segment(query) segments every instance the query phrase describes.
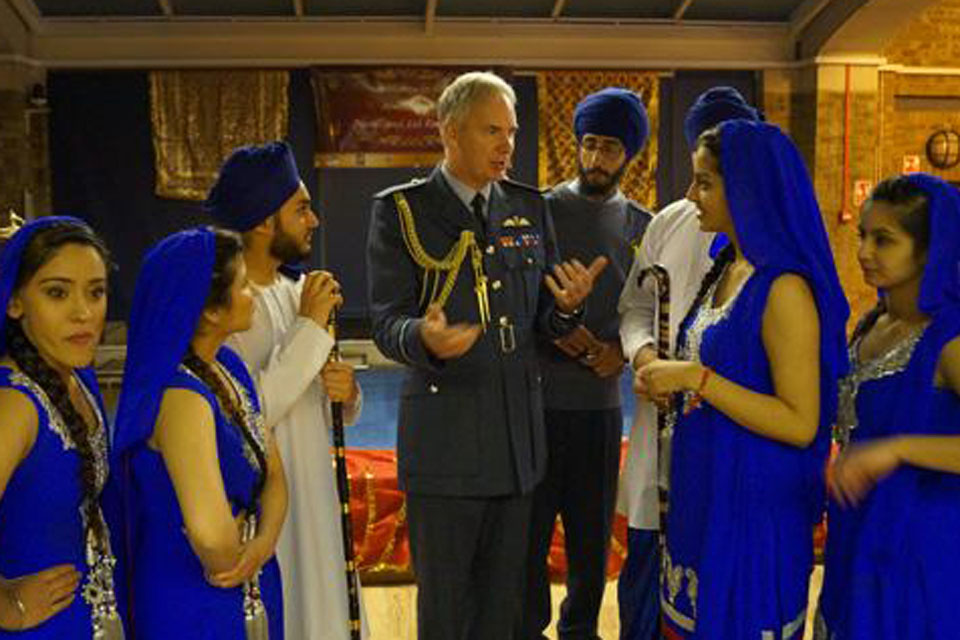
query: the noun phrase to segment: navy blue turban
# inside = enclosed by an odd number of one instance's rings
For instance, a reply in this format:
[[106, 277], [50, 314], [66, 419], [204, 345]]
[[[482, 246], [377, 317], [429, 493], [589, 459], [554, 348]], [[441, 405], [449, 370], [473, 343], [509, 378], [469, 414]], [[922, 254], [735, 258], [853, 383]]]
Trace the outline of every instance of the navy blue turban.
[[623, 88], [610, 87], [587, 96], [577, 105], [574, 115], [574, 130], [576, 138], [579, 142], [586, 133], [619, 139], [625, 148], [628, 159], [633, 157], [646, 143], [649, 132], [649, 123], [646, 111], [640, 97], [634, 92]]
[[286, 142], [271, 142], [261, 146], [246, 146], [235, 149], [221, 167], [217, 180], [211, 189], [203, 206], [204, 211], [211, 215], [219, 225], [238, 232], [245, 232], [251, 230], [277, 211], [299, 189], [300, 177], [291, 148]]
[[684, 125], [684, 131], [688, 144], [692, 147], [701, 133], [728, 120], [740, 119], [757, 121], [763, 119], [762, 114], [756, 109], [747, 104], [743, 97], [735, 88], [727, 86], [718, 86], [707, 90], [699, 96], [687, 113]]

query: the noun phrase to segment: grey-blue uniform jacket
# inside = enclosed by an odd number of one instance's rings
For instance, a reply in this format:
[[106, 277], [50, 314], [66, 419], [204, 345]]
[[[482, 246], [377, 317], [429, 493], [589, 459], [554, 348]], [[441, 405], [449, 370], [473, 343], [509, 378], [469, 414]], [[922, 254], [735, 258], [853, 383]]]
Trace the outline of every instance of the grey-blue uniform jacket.
[[[401, 487], [408, 492], [431, 495], [488, 497], [529, 493], [541, 479], [547, 463], [540, 374], [535, 349], [535, 331], [555, 338], [569, 332], [579, 320], [556, 313], [552, 296], [542, 281], [546, 270], [556, 262], [556, 246], [545, 199], [535, 188], [505, 180], [492, 184], [486, 238], [479, 223], [436, 168], [429, 178], [385, 190], [375, 196], [367, 245], [369, 295], [375, 342], [385, 355], [409, 367], [402, 391], [398, 423], [398, 473]], [[424, 273], [411, 256], [402, 236], [394, 193], [401, 190], [412, 210], [417, 235], [427, 254], [439, 260], [449, 252], [465, 229], [475, 231], [483, 254], [483, 265], [488, 281], [491, 321], [486, 331], [463, 357], [442, 361], [427, 353], [418, 333], [425, 307], [419, 303]], [[464, 260], [444, 309], [448, 323], [480, 323], [473, 270], [469, 254]]]

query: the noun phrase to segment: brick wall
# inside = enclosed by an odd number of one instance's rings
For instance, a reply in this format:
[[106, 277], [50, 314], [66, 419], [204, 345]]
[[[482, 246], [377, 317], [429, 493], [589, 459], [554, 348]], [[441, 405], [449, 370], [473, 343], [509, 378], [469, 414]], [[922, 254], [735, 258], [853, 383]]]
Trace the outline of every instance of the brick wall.
[[883, 54], [889, 62], [911, 66], [944, 67], [960, 67], [960, 0], [941, 0], [907, 23], [891, 42], [884, 49]]
[[[808, 163], [826, 228], [829, 235], [841, 282], [850, 301], [852, 310], [851, 324], [875, 302], [875, 292], [864, 285], [856, 256], [858, 245], [856, 207], [854, 203], [854, 187], [857, 181], [868, 180], [874, 185], [877, 178], [877, 152], [880, 111], [878, 92], [878, 75], [875, 67], [852, 66], [848, 68], [843, 65], [821, 65], [800, 70], [793, 97], [792, 122], [793, 137]], [[849, 119], [846, 111], [849, 87]], [[849, 169], [845, 176], [845, 156]]]
[[[865, 180], [874, 185], [882, 178], [902, 173], [904, 155], [920, 155], [920, 169], [954, 181], [960, 181], [960, 166], [944, 171], [935, 170], [926, 158], [925, 147], [930, 135], [943, 127], [960, 131], [960, 75], [902, 73], [855, 65], [850, 67], [849, 182], [844, 181], [846, 70], [845, 65], [822, 65], [794, 71], [789, 119], [792, 135], [811, 168], [818, 199], [830, 237], [841, 281], [851, 303], [852, 315], [855, 319], [873, 305], [876, 293], [864, 285], [856, 258], [858, 213], [852, 199], [857, 181]], [[960, 69], [960, 0], [942, 0], [908, 21], [881, 53], [890, 63], [914, 67], [932, 67]], [[768, 103], [780, 109], [776, 95]], [[841, 221], [842, 211], [849, 213], [850, 220]]]
[[775, 124], [781, 128], [784, 132], [789, 133], [791, 129], [791, 111], [793, 88], [796, 74], [795, 70], [775, 69], [763, 70], [761, 77], [762, 107], [768, 122]]
[[930, 163], [926, 155], [927, 139], [938, 130], [945, 129], [960, 131], [960, 76], [921, 76], [883, 73], [883, 121], [881, 137], [881, 165], [883, 175], [891, 175], [902, 172], [904, 155], [915, 155], [920, 157], [920, 169], [952, 181], [960, 182], [960, 166], [945, 170], [936, 169]]

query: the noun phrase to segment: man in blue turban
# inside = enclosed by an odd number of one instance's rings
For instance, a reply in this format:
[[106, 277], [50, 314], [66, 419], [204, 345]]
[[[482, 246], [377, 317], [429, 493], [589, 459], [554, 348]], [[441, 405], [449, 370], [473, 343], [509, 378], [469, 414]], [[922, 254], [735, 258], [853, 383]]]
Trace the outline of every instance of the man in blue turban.
[[289, 514], [276, 549], [283, 579], [285, 632], [288, 640], [349, 639], [349, 613], [338, 499], [331, 461], [323, 453], [329, 451], [329, 401], [343, 402], [348, 424], [359, 414], [360, 396], [350, 364], [327, 361], [335, 341], [328, 331], [330, 314], [342, 301], [339, 284], [329, 272], [317, 271], [301, 275], [289, 266], [302, 262], [311, 254], [313, 234], [320, 224], [289, 145], [282, 141], [238, 148], [225, 161], [203, 207], [218, 224], [242, 233], [248, 275], [256, 296], [252, 328], [232, 336], [228, 344], [242, 356], [256, 383], [266, 426], [274, 428], [289, 484]]
[[573, 123], [577, 144], [578, 176], [551, 189], [546, 195], [553, 219], [561, 259], [584, 261], [596, 255], [606, 255], [611, 264], [595, 282], [581, 326], [557, 344], [540, 339], [538, 355], [542, 368], [548, 457], [546, 477], [534, 493], [522, 638], [539, 640], [550, 623], [551, 613], [547, 560], [557, 514], [563, 518], [568, 564], [567, 595], [561, 607], [557, 628], [560, 638], [596, 638], [598, 617], [606, 581], [605, 569], [614, 511], [623, 423], [619, 380], [624, 364], [616, 305], [633, 258], [632, 243], [638, 243], [652, 215], [620, 191], [620, 179], [647, 139], [650, 127], [642, 101], [633, 90], [611, 87], [586, 96], [576, 107]]
[[[628, 517], [628, 554], [617, 585], [622, 640], [651, 640], [659, 637], [659, 598], [657, 589], [660, 562], [657, 541], [660, 513], [658, 485], [665, 488], [669, 441], [658, 443], [655, 405], [639, 398], [620, 484], [618, 509]], [[638, 287], [638, 276], [644, 270], [655, 264], [665, 266], [670, 278], [670, 350], [672, 354], [678, 327], [695, 297], [703, 277], [713, 264], [711, 245], [725, 238], [700, 231], [696, 205], [684, 198], [668, 205], [655, 216], [648, 228], [620, 298], [619, 309], [621, 315], [620, 334], [626, 358], [636, 370], [657, 357], [657, 301], [655, 289]], [[730, 119], [761, 120], [759, 112], [748, 104], [735, 88], [718, 85], [702, 93], [688, 111], [684, 123], [685, 136], [691, 149], [702, 132]]]

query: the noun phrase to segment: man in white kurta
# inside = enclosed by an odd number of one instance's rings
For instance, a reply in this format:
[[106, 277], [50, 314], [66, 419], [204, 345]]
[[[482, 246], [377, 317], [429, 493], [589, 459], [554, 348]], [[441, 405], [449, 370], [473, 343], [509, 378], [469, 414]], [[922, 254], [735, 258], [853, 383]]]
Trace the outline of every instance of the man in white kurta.
[[[653, 265], [663, 265], [670, 277], [669, 353], [673, 355], [679, 326], [694, 300], [703, 278], [712, 266], [711, 248], [717, 234], [701, 232], [697, 206], [689, 200], [681, 199], [667, 206], [655, 216], [648, 227], [620, 298], [618, 309], [621, 314], [620, 334], [625, 356], [635, 371], [657, 358], [658, 303], [655, 282], [648, 278], [641, 289], [638, 285], [638, 275]], [[659, 637], [658, 570], [657, 533], [660, 527], [659, 489], [668, 487], [669, 440], [658, 441], [657, 410], [652, 402], [638, 398], [626, 458], [621, 475], [617, 509], [628, 517], [628, 554], [618, 585], [622, 640], [649, 640]], [[759, 114], [732, 87], [714, 87], [701, 94], [688, 112], [685, 122], [685, 134], [691, 149], [700, 133], [727, 120], [736, 118], [757, 119]]]
[[322, 271], [301, 275], [281, 265], [301, 262], [311, 254], [312, 238], [320, 223], [299, 173], [290, 146], [280, 141], [258, 146], [240, 147], [225, 161], [203, 207], [220, 225], [242, 234], [249, 282], [256, 292], [252, 328], [232, 336], [228, 344], [241, 355], [256, 384], [265, 425], [274, 431], [286, 471], [289, 501], [287, 517], [276, 547], [283, 579], [284, 625], [287, 640], [350, 640], [350, 620], [339, 502], [331, 456], [331, 399], [344, 403], [345, 422], [359, 414], [360, 393], [349, 364], [327, 363], [334, 341], [326, 329], [331, 313], [342, 301], [339, 286], [331, 274]]
[[[657, 264], [665, 267], [670, 277], [671, 310], [669, 327], [670, 353], [674, 348], [678, 326], [694, 298], [702, 278], [713, 263], [708, 251], [715, 235], [699, 231], [696, 206], [685, 198], [669, 205], [655, 216], [648, 227], [620, 298], [618, 309], [621, 314], [620, 334], [625, 356], [635, 370], [657, 357], [657, 296], [654, 281], [648, 278], [641, 289], [638, 285], [638, 277], [643, 270]], [[654, 403], [638, 398], [620, 482], [617, 509], [628, 517], [628, 556], [618, 586], [623, 640], [646, 640], [656, 636], [657, 620], [657, 532], [659, 528], [659, 486], [666, 486], [666, 464], [658, 461], [666, 458], [658, 441], [657, 410]], [[658, 479], [658, 468], [663, 476]]]
[[[694, 298], [700, 282], [713, 263], [708, 251], [715, 234], [699, 232], [696, 205], [684, 199], [669, 205], [656, 215], [649, 226], [620, 298], [618, 309], [621, 314], [621, 339], [626, 357], [636, 368], [656, 358], [657, 344], [658, 301], [654, 281], [647, 279], [642, 288], [638, 286], [638, 277], [645, 269], [658, 264], [666, 268], [670, 278], [671, 311], [670, 320], [670, 353], [674, 349], [678, 326]], [[617, 508], [627, 516], [631, 529], [659, 530], [658, 485], [658, 445], [655, 404], [638, 399], [631, 433], [627, 458], [622, 474]]]
[[[327, 361], [333, 344], [332, 337], [312, 320], [298, 314], [304, 278], [297, 282], [279, 274], [270, 286], [254, 286], [255, 306], [252, 329], [232, 336], [229, 344], [236, 349], [250, 370], [257, 385], [266, 426], [274, 428], [286, 472], [289, 491], [288, 517], [281, 534], [277, 550], [284, 585], [285, 636], [290, 640], [347, 640], [349, 626], [339, 501], [330, 453], [331, 407], [320, 373]], [[356, 403], [344, 407], [344, 421], [351, 424], [360, 411], [360, 394]]]

